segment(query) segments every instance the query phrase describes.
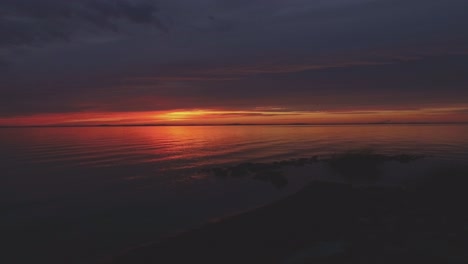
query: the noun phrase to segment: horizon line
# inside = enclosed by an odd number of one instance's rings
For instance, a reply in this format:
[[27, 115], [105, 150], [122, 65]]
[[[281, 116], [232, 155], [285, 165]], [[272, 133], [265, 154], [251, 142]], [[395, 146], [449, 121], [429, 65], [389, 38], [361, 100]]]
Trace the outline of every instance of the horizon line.
[[362, 125], [468, 125], [468, 122], [371, 122], [367, 123], [363, 122], [358, 122], [356, 123], [267, 123], [263, 124], [259, 123], [235, 123], [213, 124], [90, 124], [72, 125], [62, 124], [40, 125], [0, 125], [0, 128], [47, 128], [74, 127], [157, 127], [180, 126], [319, 126]]

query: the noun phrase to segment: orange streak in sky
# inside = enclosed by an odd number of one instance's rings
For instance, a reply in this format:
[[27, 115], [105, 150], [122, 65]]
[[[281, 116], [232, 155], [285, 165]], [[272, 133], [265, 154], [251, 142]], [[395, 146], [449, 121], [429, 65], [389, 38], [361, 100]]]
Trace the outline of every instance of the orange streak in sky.
[[355, 111], [290, 111], [280, 108], [268, 108], [258, 107], [250, 111], [203, 109], [148, 112], [106, 112], [102, 113], [94, 112], [51, 114], [39, 114], [27, 116], [0, 118], [0, 125], [12, 125], [16, 126], [33, 125], [89, 125], [112, 124], [214, 124], [241, 123], [255, 123], [259, 124], [272, 123], [282, 124], [291, 123], [358, 123], [381, 122], [468, 122], [468, 107], [461, 107], [432, 108], [412, 110], [389, 110]]

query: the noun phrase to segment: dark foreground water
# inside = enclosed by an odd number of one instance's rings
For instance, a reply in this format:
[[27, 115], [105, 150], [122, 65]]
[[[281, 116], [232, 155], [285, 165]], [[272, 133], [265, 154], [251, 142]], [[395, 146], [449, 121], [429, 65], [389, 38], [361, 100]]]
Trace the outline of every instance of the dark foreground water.
[[381, 168], [382, 178], [389, 182], [400, 182], [411, 177], [422, 177], [438, 166], [466, 162], [468, 158], [468, 125], [378, 125], [374, 126], [258, 126], [170, 127], [46, 128], [12, 128], [0, 130], [0, 263], [96, 263], [108, 257], [204, 223], [210, 220], [258, 207], [294, 193], [315, 178], [339, 179], [326, 164], [307, 165], [303, 167], [285, 166], [283, 173], [287, 180], [282, 182], [255, 180], [251, 177], [218, 177], [205, 168], [227, 168], [247, 162], [267, 164], [271, 162], [313, 157], [364, 149], [387, 155], [402, 154], [423, 155], [427, 157], [407, 164], [388, 162]]

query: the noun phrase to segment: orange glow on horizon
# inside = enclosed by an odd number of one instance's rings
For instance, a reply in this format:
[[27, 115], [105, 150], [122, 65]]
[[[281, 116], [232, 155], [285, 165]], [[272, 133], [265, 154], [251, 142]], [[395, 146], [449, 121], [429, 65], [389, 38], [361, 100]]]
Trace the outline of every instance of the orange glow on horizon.
[[400, 123], [423, 122], [468, 122], [468, 107], [451, 107], [441, 108], [429, 108], [410, 110], [370, 110], [360, 111], [356, 110], [350, 111], [290, 111], [286, 109], [272, 108], [255, 108], [251, 111], [203, 109], [187, 109], [168, 111], [136, 112], [87, 112], [52, 114], [38, 114], [34, 115], [0, 118], [0, 125], [7, 126], [50, 125], [113, 125], [126, 124], [130, 125], [143, 124], [175, 124], [179, 125], [190, 124], [230, 124], [234, 123], [255, 124], [262, 124], [319, 123]]
[[191, 111], [180, 111], [170, 112], [165, 114], [161, 114], [155, 115], [156, 119], [161, 119], [171, 121], [175, 121], [188, 120], [197, 119], [204, 116], [208, 115], [210, 113], [209, 111], [201, 110], [193, 110]]

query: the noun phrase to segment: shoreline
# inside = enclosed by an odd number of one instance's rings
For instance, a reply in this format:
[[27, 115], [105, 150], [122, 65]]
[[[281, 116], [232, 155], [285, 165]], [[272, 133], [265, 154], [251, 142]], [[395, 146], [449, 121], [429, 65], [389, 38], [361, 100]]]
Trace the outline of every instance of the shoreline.
[[107, 262], [111, 264], [180, 263], [328, 263], [332, 264], [351, 263], [466, 263], [468, 256], [464, 251], [468, 242], [468, 216], [463, 209], [467, 196], [463, 187], [468, 185], [467, 170], [449, 170], [436, 172], [420, 184], [397, 187], [357, 186], [349, 183], [313, 182], [295, 194], [269, 205], [213, 223], [209, 223], [201, 227], [164, 240], [159, 243], [132, 250]]

